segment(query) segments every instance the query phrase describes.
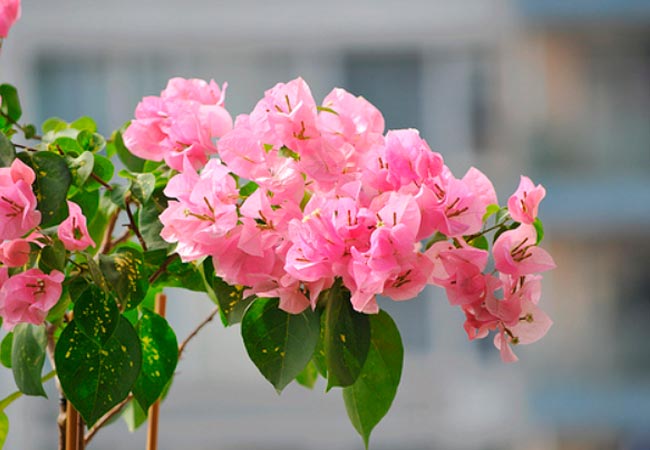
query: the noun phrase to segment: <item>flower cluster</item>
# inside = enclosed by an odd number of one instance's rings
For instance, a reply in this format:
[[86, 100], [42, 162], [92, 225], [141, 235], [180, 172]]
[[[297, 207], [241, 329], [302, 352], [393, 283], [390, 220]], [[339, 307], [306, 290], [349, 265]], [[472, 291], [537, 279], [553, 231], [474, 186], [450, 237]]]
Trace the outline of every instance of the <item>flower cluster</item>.
[[[508, 344], [529, 343], [544, 335], [551, 322], [536, 306], [541, 292], [538, 273], [555, 267], [551, 257], [539, 247], [534, 221], [545, 190], [525, 177], [507, 205], [512, 221], [498, 224], [501, 233], [493, 244], [494, 271], [489, 271], [489, 252], [476, 244], [485, 238], [488, 206], [497, 204], [497, 196], [490, 180], [474, 167], [458, 179], [414, 129], [385, 131], [382, 113], [365, 99], [335, 88], [318, 107], [307, 84], [300, 78], [269, 89], [250, 114], [238, 116], [231, 130], [221, 93], [213, 82], [174, 79], [160, 97], [147, 97], [137, 107], [136, 118], [124, 137], [133, 152], [144, 158], [166, 162], [180, 173], [171, 179], [164, 193], [172, 199], [160, 219], [164, 226], [161, 237], [174, 244], [184, 262], [212, 256], [217, 275], [231, 285], [245, 286], [247, 295], [280, 298], [280, 308], [295, 314], [310, 306], [315, 309], [321, 293], [339, 279], [350, 292], [353, 309], [366, 313], [378, 313], [377, 295], [383, 295], [399, 301], [415, 297], [428, 283], [444, 287], [451, 304], [461, 306], [467, 317], [465, 328], [471, 339], [485, 337], [489, 331], [496, 331], [495, 343], [506, 361], [516, 360]], [[199, 111], [204, 107], [220, 112], [209, 117], [189, 113], [185, 120], [177, 120], [174, 111]], [[210, 153], [218, 153], [218, 158], [207, 160]], [[216, 144], [209, 139], [221, 137]]]
[[[62, 291], [63, 273], [53, 269], [48, 275], [36, 267], [21, 272], [20, 267], [27, 266], [33, 253], [32, 246], [41, 247], [49, 238], [37, 231], [41, 220], [41, 214], [37, 209], [37, 199], [31, 187], [36, 178], [33, 170], [19, 159], [15, 159], [9, 168], [0, 168], [0, 315], [3, 319], [3, 327], [10, 330], [18, 323], [42, 324], [49, 310], [58, 302]], [[89, 235], [86, 224], [86, 219], [77, 204], [68, 201], [69, 216], [60, 224], [57, 230], [58, 237], [67, 250], [83, 250], [94, 243]], [[13, 269], [14, 275], [9, 277], [9, 269]]]

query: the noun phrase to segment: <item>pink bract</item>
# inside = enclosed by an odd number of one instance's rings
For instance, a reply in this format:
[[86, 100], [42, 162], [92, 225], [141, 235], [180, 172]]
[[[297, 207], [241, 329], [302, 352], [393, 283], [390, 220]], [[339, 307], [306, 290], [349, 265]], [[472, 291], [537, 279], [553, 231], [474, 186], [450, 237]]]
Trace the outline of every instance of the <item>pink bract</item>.
[[18, 323], [28, 323], [39, 325], [43, 323], [48, 312], [59, 300], [62, 290], [62, 283], [65, 277], [63, 273], [55, 270], [48, 275], [37, 269], [30, 269], [24, 272], [16, 274], [5, 281], [0, 289], [0, 316], [4, 318], [3, 328], [10, 330]]
[[59, 226], [57, 232], [59, 238], [67, 250], [74, 251], [79, 251], [84, 250], [90, 246], [95, 246], [95, 243], [90, 236], [87, 227], [87, 221], [81, 210], [80, 206], [73, 202], [68, 201], [69, 216]]
[[6, 38], [10, 30], [14, 24], [21, 16], [21, 0], [0, 0], [0, 39]]

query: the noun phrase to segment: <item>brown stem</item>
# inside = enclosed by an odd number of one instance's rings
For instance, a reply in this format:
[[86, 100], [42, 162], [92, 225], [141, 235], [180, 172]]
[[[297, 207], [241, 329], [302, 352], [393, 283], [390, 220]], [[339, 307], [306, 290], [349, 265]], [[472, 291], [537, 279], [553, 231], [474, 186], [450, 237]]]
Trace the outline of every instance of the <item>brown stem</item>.
[[181, 356], [187, 345], [198, 333], [201, 329], [214, 319], [215, 315], [219, 312], [219, 308], [215, 307], [209, 315], [199, 324], [197, 326], [185, 339], [179, 346], [178, 357], [180, 361]]
[[109, 247], [107, 248], [107, 252], [110, 252], [111, 249], [127, 241], [131, 238], [132, 234], [132, 232], [130, 228], [118, 238], [111, 242]]
[[108, 252], [112, 247], [112, 235], [114, 231], [119, 215], [119, 209], [117, 209], [110, 218], [105, 232], [100, 247], [99, 253], [104, 254]]
[[91, 172], [90, 177], [96, 181], [108, 190], [111, 191], [113, 190], [113, 187], [94, 173], [92, 173]]
[[133, 394], [131, 393], [123, 400], [115, 406], [109, 411], [90, 428], [86, 434], [84, 438], [84, 444], [87, 445], [92, 439], [98, 431], [116, 415], [120, 413], [125, 406], [134, 398]]
[[138, 228], [133, 215], [130, 207], [130, 203], [127, 202], [125, 210], [127, 214], [129, 221], [131, 230], [134, 232], [144, 251], [147, 251], [147, 246], [145, 241]]
[[178, 256], [178, 254], [174, 253], [173, 254], [168, 256], [167, 258], [154, 273], [150, 276], [148, 281], [150, 285], [154, 283], [166, 270], [170, 263], [174, 261]]
[[29, 151], [33, 152], [37, 152], [38, 150], [35, 148], [28, 146], [16, 143], [13, 143], [14, 147], [16, 147]]

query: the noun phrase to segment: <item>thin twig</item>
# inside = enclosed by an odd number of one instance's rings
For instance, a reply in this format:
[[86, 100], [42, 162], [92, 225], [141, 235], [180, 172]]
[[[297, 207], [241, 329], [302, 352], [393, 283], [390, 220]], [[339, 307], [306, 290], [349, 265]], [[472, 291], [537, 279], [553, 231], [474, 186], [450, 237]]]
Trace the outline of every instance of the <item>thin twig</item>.
[[131, 238], [132, 234], [132, 232], [130, 228], [129, 227], [125, 233], [124, 233], [119, 237], [110, 243], [110, 245], [107, 249], [107, 253], [115, 247], [127, 241]]
[[33, 152], [37, 152], [38, 150], [38, 149], [28, 146], [16, 143], [13, 143], [14, 147], [16, 147], [29, 151]]
[[190, 341], [198, 334], [200, 330], [214, 319], [215, 315], [219, 312], [219, 308], [215, 307], [209, 315], [199, 324], [197, 326], [185, 339], [179, 346], [178, 356], [179, 361], [185, 348]]
[[129, 221], [131, 229], [135, 234], [142, 247], [143, 251], [147, 251], [147, 246], [145, 241], [138, 228], [131, 210], [129, 201], [128, 203], [127, 201], [125, 210], [127, 214]]
[[104, 254], [108, 252], [112, 247], [112, 235], [116, 225], [119, 215], [119, 209], [117, 209], [110, 218], [105, 232], [102, 241], [100, 248], [99, 253]]
[[92, 173], [91, 172], [90, 177], [96, 181], [104, 187], [109, 191], [113, 191], [113, 187], [97, 175], [94, 173]]
[[112, 419], [115, 415], [119, 414], [122, 410], [134, 397], [134, 396], [131, 392], [127, 397], [115, 406], [93, 425], [86, 434], [84, 438], [84, 444], [87, 445], [92, 439], [98, 431]]
[[167, 258], [154, 273], [150, 276], [148, 280], [149, 284], [153, 284], [166, 270], [170, 263], [174, 261], [178, 256], [177, 252], [172, 254], [167, 257]]

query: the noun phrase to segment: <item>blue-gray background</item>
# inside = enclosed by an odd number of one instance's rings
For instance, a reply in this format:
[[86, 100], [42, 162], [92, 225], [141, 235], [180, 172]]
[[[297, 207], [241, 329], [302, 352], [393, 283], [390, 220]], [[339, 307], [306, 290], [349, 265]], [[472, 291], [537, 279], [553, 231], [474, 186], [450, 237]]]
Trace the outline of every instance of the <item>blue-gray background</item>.
[[[234, 114], [249, 111], [266, 88], [301, 75], [309, 82], [318, 101], [335, 85], [366, 97], [383, 111], [389, 128], [416, 127], [459, 176], [474, 164], [494, 180], [503, 203], [517, 186], [520, 172], [545, 185], [549, 194], [540, 211], [548, 232], [545, 244], [555, 257], [559, 268], [545, 278], [542, 304], [556, 323], [542, 343], [516, 349], [522, 361], [504, 366], [490, 341], [469, 343], [462, 329], [462, 314], [447, 305], [442, 292], [431, 289], [412, 302], [386, 306], [400, 324], [407, 350], [403, 381], [393, 408], [371, 437], [375, 450], [476, 449], [551, 450], [650, 449], [650, 86], [650, 2], [646, 0], [410, 0], [314, 1], [119, 0], [23, 0], [23, 17], [2, 47], [0, 78], [21, 88], [27, 120], [38, 122], [54, 114], [70, 121], [81, 115], [93, 115], [105, 133], [129, 119], [140, 96], [158, 94], [171, 76], [199, 77], [229, 82], [227, 105]], [[237, 330], [211, 324], [189, 347], [161, 416], [161, 449], [362, 449], [362, 445], [348, 421], [338, 392], [325, 393], [322, 383], [313, 393], [292, 385], [279, 398], [247, 359]], [[51, 449], [55, 441], [56, 394], [50, 385], [51, 399], [19, 401], [8, 409], [12, 428], [7, 446], [10, 450]], [[205, 298], [174, 290], [169, 303], [169, 317], [182, 338], [211, 307]], [[128, 435], [124, 423], [116, 423], [99, 434], [90, 449], [144, 449], [144, 434]], [[5, 370], [0, 379], [0, 397], [14, 388], [12, 377]]]

